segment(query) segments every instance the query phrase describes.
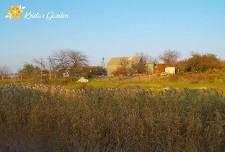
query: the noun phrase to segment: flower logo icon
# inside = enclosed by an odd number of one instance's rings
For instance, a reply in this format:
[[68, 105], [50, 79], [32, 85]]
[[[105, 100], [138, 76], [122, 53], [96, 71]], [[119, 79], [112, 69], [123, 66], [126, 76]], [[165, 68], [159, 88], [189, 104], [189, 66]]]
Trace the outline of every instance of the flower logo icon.
[[23, 8], [20, 4], [19, 6], [11, 6], [11, 7], [8, 11], [8, 15], [4, 17], [11, 19], [19, 19], [21, 15], [22, 14], [24, 9], [26, 8], [24, 6]]

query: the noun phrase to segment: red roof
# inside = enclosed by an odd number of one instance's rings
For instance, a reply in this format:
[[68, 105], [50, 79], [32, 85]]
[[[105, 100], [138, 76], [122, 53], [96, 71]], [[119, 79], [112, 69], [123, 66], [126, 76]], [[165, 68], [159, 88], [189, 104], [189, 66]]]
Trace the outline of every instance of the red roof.
[[166, 71], [164, 70], [168, 67], [173, 67], [173, 65], [169, 64], [157, 64], [155, 68], [155, 73], [162, 73]]

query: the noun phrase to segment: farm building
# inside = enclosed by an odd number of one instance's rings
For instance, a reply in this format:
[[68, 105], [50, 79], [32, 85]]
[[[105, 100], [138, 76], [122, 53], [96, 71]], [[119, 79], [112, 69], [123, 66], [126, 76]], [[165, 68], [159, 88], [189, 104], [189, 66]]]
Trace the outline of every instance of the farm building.
[[176, 73], [176, 68], [174, 67], [167, 67], [166, 69], [165, 67], [165, 72], [169, 74], [173, 74], [172, 75]]
[[157, 64], [155, 67], [155, 73], [164, 73], [165, 72], [169, 74], [175, 74], [175, 67], [173, 65], [169, 64]]
[[147, 74], [149, 74], [150, 75], [155, 73], [155, 70], [156, 64], [152, 63], [147, 63], [146, 66]]
[[122, 62], [127, 62], [128, 66], [130, 66], [131, 68], [132, 64], [137, 64], [144, 65], [144, 62], [142, 57], [140, 56], [135, 56], [133, 57], [115, 57], [111, 58], [107, 65], [107, 75], [109, 76], [113, 76], [113, 72], [114, 72], [124, 63]]

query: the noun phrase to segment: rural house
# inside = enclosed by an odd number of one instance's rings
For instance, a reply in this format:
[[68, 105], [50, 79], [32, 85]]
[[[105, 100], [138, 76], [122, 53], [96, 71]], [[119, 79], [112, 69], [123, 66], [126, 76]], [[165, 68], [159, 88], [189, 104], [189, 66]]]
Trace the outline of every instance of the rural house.
[[169, 64], [157, 64], [155, 67], [155, 73], [164, 73], [165, 72], [169, 74], [175, 74], [175, 67], [173, 65]]
[[159, 74], [164, 73], [170, 74], [174, 74], [176, 73], [176, 69], [173, 65], [169, 64], [161, 64], [147, 63], [146, 66], [147, 70], [147, 74], [149, 75], [157, 73]]
[[133, 57], [115, 57], [111, 58], [107, 65], [107, 75], [110, 76], [108, 77], [113, 76], [113, 72], [115, 72], [120, 66], [121, 68], [122, 62], [126, 61], [124, 62], [127, 62], [129, 67], [130, 67], [133, 65], [131, 64], [144, 65], [144, 62], [142, 57], [140, 56], [135, 56]]

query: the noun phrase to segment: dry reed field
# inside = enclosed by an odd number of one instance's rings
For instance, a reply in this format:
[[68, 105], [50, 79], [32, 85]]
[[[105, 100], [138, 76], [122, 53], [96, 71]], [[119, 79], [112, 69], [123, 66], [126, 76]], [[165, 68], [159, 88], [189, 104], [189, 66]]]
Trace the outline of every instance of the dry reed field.
[[52, 92], [45, 88], [46, 92], [30, 87], [24, 87], [13, 85], [0, 86], [0, 151], [5, 152], [56, 152], [125, 152], [225, 152], [225, 97], [214, 90], [191, 90], [187, 89], [177, 90], [168, 90], [160, 91], [136, 89], [81, 89], [70, 91], [70, 96], [67, 95], [69, 90], [64, 91], [61, 89]]

